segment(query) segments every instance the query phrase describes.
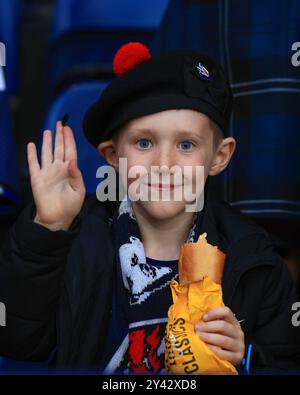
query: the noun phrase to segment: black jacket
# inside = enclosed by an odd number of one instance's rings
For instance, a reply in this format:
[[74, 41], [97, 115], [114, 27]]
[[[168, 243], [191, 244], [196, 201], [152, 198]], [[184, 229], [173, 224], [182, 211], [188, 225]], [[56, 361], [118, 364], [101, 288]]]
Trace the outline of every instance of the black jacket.
[[[5, 303], [7, 316], [6, 327], [0, 327], [0, 355], [20, 360], [41, 361], [48, 359], [52, 351], [56, 348], [56, 365], [61, 367], [84, 368], [100, 367], [110, 319], [112, 292], [116, 278], [117, 250], [110, 221], [117, 204], [99, 202], [94, 195], [87, 198], [81, 211], [74, 221], [69, 231], [51, 231], [33, 222], [35, 208], [33, 204], [26, 207], [12, 227], [0, 255], [0, 302]], [[224, 202], [208, 199], [204, 210], [203, 231], [207, 231], [207, 240], [227, 254], [222, 286], [224, 303], [232, 309], [242, 326], [247, 344], [252, 344], [251, 368], [294, 369], [299, 367], [300, 341], [300, 328], [292, 326], [292, 304], [298, 300], [291, 279], [285, 264], [274, 250], [268, 234], [250, 220]]]

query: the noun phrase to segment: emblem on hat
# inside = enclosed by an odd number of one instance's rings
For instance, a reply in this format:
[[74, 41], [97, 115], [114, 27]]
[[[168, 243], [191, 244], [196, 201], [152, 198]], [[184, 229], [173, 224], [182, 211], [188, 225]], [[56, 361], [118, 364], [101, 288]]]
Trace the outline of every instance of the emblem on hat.
[[211, 77], [209, 72], [201, 63], [200, 61], [197, 66], [196, 64], [196, 67], [201, 78], [205, 80], [211, 80]]

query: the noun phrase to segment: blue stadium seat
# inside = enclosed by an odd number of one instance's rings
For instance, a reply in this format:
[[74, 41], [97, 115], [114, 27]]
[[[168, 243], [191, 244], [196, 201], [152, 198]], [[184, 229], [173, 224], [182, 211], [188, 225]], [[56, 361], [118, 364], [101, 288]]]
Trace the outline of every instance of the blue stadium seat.
[[82, 130], [82, 121], [87, 108], [99, 97], [102, 90], [107, 86], [108, 82], [89, 82], [75, 85], [74, 85], [59, 95], [54, 102], [49, 111], [45, 123], [45, 129], [49, 129], [55, 132], [55, 123], [62, 118], [66, 112], [69, 116], [68, 124], [74, 132], [78, 154], [78, 165], [83, 174], [86, 188], [88, 194], [94, 193], [100, 180], [96, 178], [96, 171], [98, 167], [106, 163], [95, 148], [86, 140]]
[[6, 47], [6, 65], [4, 69], [5, 73], [7, 86], [7, 90], [8, 94], [16, 94], [18, 86], [18, 61], [19, 39], [20, 24], [21, 8], [22, 4], [21, 0], [10, 0], [8, 5], [7, 0], [0, 0], [0, 42], [4, 43]]
[[88, 0], [84, 2], [77, 0], [57, 0], [54, 18], [55, 23], [53, 29], [53, 37], [57, 38], [66, 32], [73, 30], [87, 29], [114, 30], [132, 30], [156, 30], [160, 24], [170, 0], [125, 0]]
[[[126, 0], [88, 0], [84, 1], [72, 0], [57, 0], [54, 15], [54, 21], [50, 52], [49, 83], [50, 89], [54, 86], [65, 87], [69, 81], [77, 81], [85, 75], [96, 75], [96, 77], [111, 78], [112, 74], [111, 65], [113, 56], [119, 47], [129, 41], [142, 41], [150, 47], [155, 35], [162, 21], [170, 0]], [[64, 85], [63, 81], [68, 81]]]
[[10, 112], [7, 93], [2, 91], [0, 94], [0, 168], [0, 215], [9, 215], [15, 212], [20, 205], [19, 188], [19, 175], [16, 154], [16, 148], [12, 129]]

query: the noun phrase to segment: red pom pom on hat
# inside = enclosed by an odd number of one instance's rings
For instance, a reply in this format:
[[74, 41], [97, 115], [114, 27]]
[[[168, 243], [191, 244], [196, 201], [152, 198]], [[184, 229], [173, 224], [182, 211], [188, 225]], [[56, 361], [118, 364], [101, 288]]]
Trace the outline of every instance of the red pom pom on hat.
[[143, 62], [148, 60], [152, 57], [150, 52], [148, 48], [143, 44], [139, 42], [130, 42], [120, 47], [114, 57], [113, 64], [113, 68], [114, 72], [118, 77], [124, 74], [128, 71], [132, 69], [137, 65]]

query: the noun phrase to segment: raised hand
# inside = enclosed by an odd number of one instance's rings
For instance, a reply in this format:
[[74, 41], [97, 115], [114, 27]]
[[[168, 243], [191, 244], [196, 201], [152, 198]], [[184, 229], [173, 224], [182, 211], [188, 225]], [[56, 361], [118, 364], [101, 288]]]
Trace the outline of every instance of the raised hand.
[[49, 130], [44, 131], [41, 158], [41, 167], [38, 161], [36, 147], [34, 143], [30, 142], [27, 146], [27, 151], [29, 170], [32, 190], [37, 212], [34, 221], [43, 225], [51, 230], [67, 230], [76, 216], [80, 212], [85, 196], [85, 188], [81, 172], [77, 166], [77, 151], [73, 133], [70, 127], [65, 126], [65, 128], [59, 120], [56, 125], [56, 131], [54, 153], [52, 147], [52, 132]]

